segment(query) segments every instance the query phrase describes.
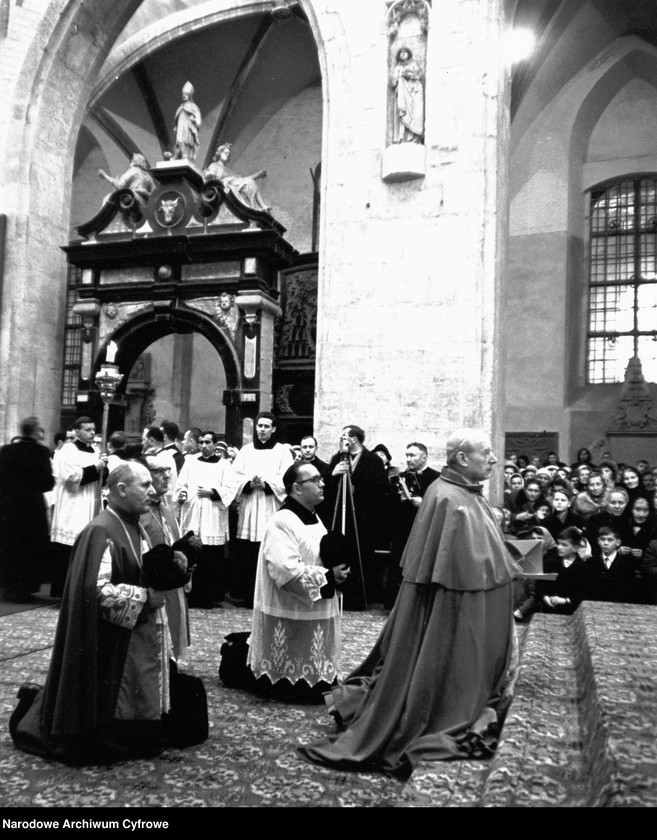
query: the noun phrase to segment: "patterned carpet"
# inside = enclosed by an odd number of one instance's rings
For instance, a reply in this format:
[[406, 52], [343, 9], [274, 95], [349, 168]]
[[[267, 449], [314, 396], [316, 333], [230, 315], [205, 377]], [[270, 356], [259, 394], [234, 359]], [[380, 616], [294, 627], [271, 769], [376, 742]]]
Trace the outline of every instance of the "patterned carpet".
[[[203, 678], [208, 696], [211, 735], [203, 745], [185, 750], [168, 750], [156, 759], [74, 769], [16, 751], [5, 727], [23, 681], [44, 681], [57, 615], [57, 607], [47, 606], [0, 618], [0, 774], [0, 806], [19, 808], [303, 807], [455, 808], [572, 807], [657, 804], [657, 704], [657, 608], [585, 603], [573, 618], [537, 615], [528, 627], [520, 627], [522, 662], [515, 693], [497, 752], [491, 761], [421, 764], [407, 783], [376, 774], [343, 773], [307, 764], [296, 756], [295, 745], [315, 740], [333, 729], [333, 722], [321, 706], [289, 705], [223, 686], [218, 679], [219, 649], [226, 634], [250, 629], [250, 609], [192, 610], [193, 647], [184, 670]], [[386, 617], [384, 613], [344, 613], [344, 669], [347, 673], [365, 657], [380, 631]]]
[[[0, 716], [5, 723], [0, 732], [0, 806], [29, 807], [97, 807], [312, 806], [317, 807], [394, 806], [406, 803], [403, 784], [376, 774], [340, 774], [304, 763], [295, 753], [296, 744], [319, 738], [333, 727], [332, 720], [321, 706], [288, 705], [225, 687], [218, 681], [219, 647], [227, 633], [250, 629], [251, 610], [234, 608], [210, 611], [192, 610], [193, 645], [185, 671], [203, 677], [209, 699], [210, 737], [204, 744], [184, 751], [170, 750], [153, 760], [127, 762], [108, 767], [71, 768], [16, 751], [6, 728], [19, 685], [25, 681], [43, 682], [50, 657], [50, 648], [58, 613], [55, 607], [44, 607], [1, 618], [0, 667]], [[384, 621], [384, 613], [345, 613], [344, 669], [349, 670], [359, 663], [376, 639]]]

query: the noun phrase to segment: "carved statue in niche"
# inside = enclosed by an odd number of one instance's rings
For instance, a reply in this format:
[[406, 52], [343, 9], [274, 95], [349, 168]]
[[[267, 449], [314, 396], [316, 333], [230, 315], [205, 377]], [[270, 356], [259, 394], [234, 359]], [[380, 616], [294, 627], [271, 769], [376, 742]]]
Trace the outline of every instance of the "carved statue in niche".
[[239, 176], [227, 166], [231, 155], [231, 143], [226, 143], [219, 146], [214, 154], [212, 162], [203, 173], [205, 180], [217, 180], [221, 182], [225, 189], [230, 191], [242, 204], [256, 210], [270, 212], [271, 208], [264, 200], [257, 185], [256, 180], [266, 177], [267, 172], [263, 169], [250, 176]]
[[653, 400], [648, 386], [643, 375], [641, 362], [638, 356], [634, 356], [629, 362], [627, 367], [618, 410], [611, 423], [613, 430], [644, 430], [648, 431], [657, 430], [657, 418], [650, 414], [653, 404]]
[[219, 295], [217, 320], [221, 326], [226, 327], [234, 341], [237, 330], [239, 319], [239, 310], [235, 303], [235, 296], [224, 292]]
[[391, 86], [395, 92], [395, 116], [393, 124], [393, 143], [407, 142], [422, 143], [424, 139], [424, 91], [423, 72], [419, 62], [414, 59], [411, 50], [403, 45], [396, 53], [396, 62], [391, 79]]
[[147, 201], [150, 194], [156, 186], [153, 178], [150, 173], [148, 164], [144, 156], [138, 153], [133, 155], [128, 169], [121, 175], [117, 177], [113, 177], [108, 174], [102, 169], [98, 169], [98, 175], [110, 183], [114, 190], [129, 189], [135, 193], [140, 204], [144, 205]]
[[390, 72], [389, 136], [393, 143], [424, 143], [425, 129], [425, 91], [427, 38], [430, 6], [427, 0], [397, 0], [389, 6], [387, 14]]
[[182, 92], [183, 101], [176, 111], [174, 122], [175, 134], [175, 158], [194, 161], [197, 155], [199, 146], [199, 131], [202, 120], [200, 110], [193, 100], [194, 90], [192, 85], [188, 80], [183, 87]]

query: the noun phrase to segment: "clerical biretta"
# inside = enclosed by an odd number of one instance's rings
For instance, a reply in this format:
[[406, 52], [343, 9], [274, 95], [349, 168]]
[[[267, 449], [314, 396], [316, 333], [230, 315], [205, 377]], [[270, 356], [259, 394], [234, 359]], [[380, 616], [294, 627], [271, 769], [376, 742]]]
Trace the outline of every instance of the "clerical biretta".
[[326, 697], [330, 712], [344, 730], [320, 742], [298, 748], [305, 760], [345, 770], [379, 770], [406, 778], [419, 761], [485, 757], [492, 754], [509, 700], [516, 659], [512, 582], [520, 570], [505, 547], [503, 534], [479, 482], [488, 479], [497, 460], [486, 435], [479, 431], [463, 429], [452, 434], [446, 444], [447, 467], [426, 491], [401, 561], [404, 578], [395, 605], [372, 651], [361, 665]]

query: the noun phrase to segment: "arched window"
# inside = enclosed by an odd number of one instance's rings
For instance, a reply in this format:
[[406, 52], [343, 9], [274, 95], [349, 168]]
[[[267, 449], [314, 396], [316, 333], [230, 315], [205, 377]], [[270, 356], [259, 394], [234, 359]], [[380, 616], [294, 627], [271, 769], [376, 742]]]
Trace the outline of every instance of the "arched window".
[[657, 174], [649, 174], [606, 183], [590, 190], [589, 285], [589, 314], [587, 338], [587, 382], [593, 384], [622, 382], [628, 362], [635, 355], [640, 358], [646, 380], [657, 382]]

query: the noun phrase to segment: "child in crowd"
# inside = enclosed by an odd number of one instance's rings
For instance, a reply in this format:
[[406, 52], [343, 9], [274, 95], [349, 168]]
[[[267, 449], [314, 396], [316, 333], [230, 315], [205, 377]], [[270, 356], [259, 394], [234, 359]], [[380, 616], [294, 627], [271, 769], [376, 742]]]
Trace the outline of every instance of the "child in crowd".
[[[544, 585], [540, 580], [528, 578], [517, 578], [514, 584], [514, 618], [520, 622], [527, 622], [538, 608], [544, 592]], [[554, 540], [547, 529], [541, 526], [535, 526], [519, 535], [519, 539], [527, 539], [538, 540], [542, 541], [543, 571], [550, 574], [556, 571], [559, 561], [556, 544]]]
[[638, 592], [634, 558], [629, 554], [622, 554], [619, 550], [622, 544], [620, 528], [608, 524], [598, 529], [598, 548], [588, 564], [585, 586], [585, 598], [589, 600], [612, 602], [631, 603], [637, 602]]
[[559, 570], [556, 580], [543, 597], [543, 608], [548, 612], [567, 615], [572, 614], [584, 598], [585, 580], [590, 551], [590, 547], [584, 538], [581, 530], [575, 526], [569, 526], [560, 532], [557, 541], [557, 551], [559, 559]]

